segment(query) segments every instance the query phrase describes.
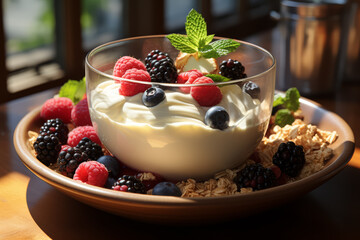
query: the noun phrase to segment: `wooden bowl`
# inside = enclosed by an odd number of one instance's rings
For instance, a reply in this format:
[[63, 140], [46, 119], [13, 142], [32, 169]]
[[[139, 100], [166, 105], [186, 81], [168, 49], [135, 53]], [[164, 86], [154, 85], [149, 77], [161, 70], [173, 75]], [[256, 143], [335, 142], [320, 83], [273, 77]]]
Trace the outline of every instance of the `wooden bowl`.
[[160, 196], [120, 192], [80, 183], [55, 172], [44, 165], [32, 155], [28, 141], [28, 130], [38, 131], [43, 122], [39, 116], [40, 108], [33, 110], [22, 119], [17, 126], [14, 133], [14, 145], [21, 160], [33, 173], [46, 182], [68, 195], [84, 203], [111, 213], [138, 220], [162, 223], [180, 223], [213, 222], [248, 216], [284, 203], [302, 195], [316, 188], [342, 170], [351, 158], [355, 148], [354, 137], [351, 129], [345, 121], [336, 114], [323, 109], [315, 102], [302, 98], [301, 105], [305, 118], [305, 122], [315, 124], [323, 130], [336, 131], [339, 136], [336, 142], [329, 146], [334, 150], [334, 155], [322, 170], [308, 177], [294, 182], [264, 190], [232, 196], [201, 198], [187, 198]]

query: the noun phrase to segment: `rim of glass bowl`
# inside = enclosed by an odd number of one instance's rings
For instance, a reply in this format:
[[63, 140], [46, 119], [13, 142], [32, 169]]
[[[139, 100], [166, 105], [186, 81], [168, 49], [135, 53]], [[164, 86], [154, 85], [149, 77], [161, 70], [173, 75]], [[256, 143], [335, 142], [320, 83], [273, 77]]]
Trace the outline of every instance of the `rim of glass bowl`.
[[[139, 39], [146, 38], [163, 38], [167, 35], [148, 35], [146, 36], [142, 36], [127, 38], [122, 39], [109, 42], [98, 46], [93, 49], [86, 55], [85, 59], [86, 65], [90, 68], [95, 72], [109, 79], [139, 83], [149, 85], [153, 85], [155, 84], [160, 86], [175, 87], [187, 87], [197, 85], [195, 86], [218, 85], [222, 85], [233, 84], [258, 78], [265, 75], [273, 69], [276, 65], [276, 60], [270, 52], [263, 48], [259, 46], [245, 41], [233, 39], [231, 39], [240, 43], [240, 44], [244, 44], [255, 48], [260, 51], [265, 53], [269, 56], [272, 61], [272, 65], [266, 70], [258, 74], [244, 78], [240, 79], [234, 79], [229, 81], [223, 82], [206, 83], [198, 84], [184, 84], [172, 83], [152, 82], [148, 82], [123, 78], [108, 74], [101, 71], [91, 65], [89, 61], [89, 57], [93, 55], [102, 48], [121, 42]], [[217, 37], [217, 36], [213, 38], [217, 40], [224, 39], [230, 39], [223, 37]]]

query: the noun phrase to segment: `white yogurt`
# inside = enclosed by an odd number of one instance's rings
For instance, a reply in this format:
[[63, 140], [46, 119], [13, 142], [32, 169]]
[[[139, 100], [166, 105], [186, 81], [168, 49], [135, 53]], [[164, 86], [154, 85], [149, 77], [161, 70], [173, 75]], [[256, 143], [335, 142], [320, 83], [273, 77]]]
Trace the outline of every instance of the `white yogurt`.
[[165, 91], [166, 99], [156, 106], [149, 108], [142, 104], [142, 93], [129, 97], [121, 96], [118, 91], [120, 84], [113, 81], [107, 81], [100, 84], [91, 92], [90, 103], [90, 112], [93, 124], [102, 142], [110, 152], [127, 165], [139, 170], [157, 173], [167, 178], [176, 180], [189, 178], [204, 179], [224, 169], [234, 167], [242, 163], [254, 150], [261, 140], [266, 129], [268, 120], [260, 122], [261, 105], [247, 94], [242, 92], [241, 88], [236, 85], [229, 85], [220, 88], [223, 95], [222, 101], [218, 105], [224, 107], [229, 114], [230, 118], [229, 128], [223, 130], [213, 129], [204, 124], [204, 117], [208, 108], [200, 106], [189, 94], [173, 91]]

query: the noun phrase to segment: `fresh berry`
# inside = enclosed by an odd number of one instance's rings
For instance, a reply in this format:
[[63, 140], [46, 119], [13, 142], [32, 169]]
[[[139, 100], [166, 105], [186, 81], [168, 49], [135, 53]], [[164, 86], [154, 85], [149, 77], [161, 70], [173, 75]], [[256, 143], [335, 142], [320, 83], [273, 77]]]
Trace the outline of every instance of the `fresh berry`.
[[[119, 90], [119, 94], [125, 96], [132, 96], [145, 91], [146, 89], [150, 87], [150, 85], [148, 84], [144, 84], [138, 83], [122, 80], [121, 83]], [[150, 76], [148, 72], [144, 70], [134, 69], [129, 69], [123, 76], [123, 78], [133, 80], [135, 80], [147, 82], [151, 82], [151, 80]]]
[[123, 77], [127, 70], [132, 69], [137, 69], [146, 71], [146, 68], [144, 64], [139, 60], [129, 56], [124, 56], [117, 60], [113, 70], [113, 75], [117, 77]]
[[99, 158], [104, 155], [102, 149], [102, 147], [96, 143], [95, 143], [88, 138], [86, 137], [84, 137], [84, 138], [80, 140], [76, 147], [80, 149], [81, 151], [86, 153], [87, 154], [89, 159], [93, 160], [97, 160]]
[[118, 178], [118, 179], [114, 184], [112, 188], [113, 189], [119, 191], [129, 192], [138, 193], [142, 193], [142, 194], [146, 193], [145, 188], [141, 181], [134, 176], [124, 175], [122, 177]]
[[253, 99], [259, 99], [260, 95], [260, 90], [259, 86], [255, 83], [251, 81], [249, 81], [245, 83], [242, 88], [243, 92], [245, 92], [250, 95]]
[[[112, 187], [115, 183], [116, 182], [115, 178], [114, 178], [109, 175], [104, 185], [104, 188], [111, 189], [112, 189]], [[109, 173], [110, 175], [110, 172]]]
[[42, 106], [40, 116], [45, 120], [54, 119], [58, 118], [62, 120], [64, 124], [65, 123], [70, 123], [71, 121], [71, 112], [73, 107], [73, 103], [69, 98], [63, 97], [59, 97], [57, 98], [53, 98], [46, 100], [44, 104]]
[[71, 112], [71, 116], [72, 122], [75, 126], [92, 126], [91, 118], [90, 117], [87, 99], [85, 98], [78, 102], [73, 108]]
[[177, 185], [171, 182], [159, 182], [153, 189], [152, 194], [155, 195], [175, 196], [181, 197], [182, 193], [181, 191]]
[[101, 145], [101, 142], [93, 126], [81, 126], [75, 128], [71, 131], [70, 131], [68, 135], [68, 139], [67, 144], [72, 147], [75, 147], [80, 141], [82, 139], [85, 137], [89, 138], [92, 141], [100, 145]]
[[303, 167], [305, 163], [305, 154], [302, 146], [300, 145], [295, 145], [295, 143], [291, 141], [288, 142], [280, 144], [276, 153], [274, 154], [273, 159], [273, 163], [279, 167], [283, 173], [284, 173], [290, 177], [294, 177], [298, 176]]
[[107, 155], [103, 156], [101, 156], [101, 157], [97, 159], [97, 161], [105, 165], [108, 170], [109, 174], [109, 177], [111, 177], [115, 179], [117, 179], [120, 174], [120, 164], [118, 160], [114, 157]]
[[211, 127], [211, 128], [223, 130], [227, 128], [228, 128], [230, 118], [228, 113], [225, 108], [224, 108], [220, 106], [214, 106], [210, 108], [209, 108], [206, 113], [205, 116], [205, 124]]
[[232, 79], [238, 79], [245, 78], [248, 76], [243, 72], [245, 72], [245, 68], [244, 67], [239, 61], [231, 59], [227, 59], [229, 60], [224, 60], [220, 65], [219, 70], [221, 71], [218, 73], [225, 77]]
[[[159, 54], [158, 57], [150, 62], [149, 68], [148, 69], [151, 79], [152, 82], [171, 83], [175, 83], [177, 78], [177, 70], [172, 59], [168, 57], [162, 57], [160, 54], [160, 60], [156, 60], [159, 58]], [[154, 54], [153, 56], [157, 55], [158, 54]]]
[[35, 150], [37, 159], [48, 167], [51, 164], [56, 162], [59, 153], [61, 149], [61, 145], [59, 139], [53, 134], [49, 134], [51, 135], [39, 135], [33, 145], [33, 146]]
[[[204, 106], [208, 107], [216, 105], [220, 102], [222, 98], [222, 94], [220, 89], [218, 86], [212, 85], [208, 85], [206, 86], [195, 86], [191, 87], [191, 91], [190, 92], [192, 97], [198, 102], [200, 106]], [[210, 78], [204, 76], [199, 78], [198, 78], [192, 83], [194, 84], [198, 84], [213, 83], [213, 80]]]
[[261, 164], [253, 164], [247, 166], [237, 173], [237, 174], [233, 180], [237, 186], [239, 192], [241, 188], [250, 188], [250, 187], [254, 190], [260, 190], [268, 188], [274, 186], [275, 178], [275, 176], [272, 170], [268, 168], [263, 167]]
[[72, 178], [75, 172], [75, 171], [79, 165], [81, 163], [88, 160], [88, 158], [87, 154], [83, 152], [78, 148], [74, 147], [71, 147], [64, 151], [61, 151], [59, 154], [58, 160], [57, 160], [59, 167], [58, 171], [62, 174], [71, 178]]
[[68, 131], [69, 133], [68, 127], [63, 123], [61, 119], [57, 118], [55, 119], [50, 119], [45, 122], [41, 127], [40, 130], [40, 134], [43, 135], [47, 135], [54, 134], [59, 140], [61, 144], [66, 144], [68, 136]]
[[148, 107], [152, 107], [157, 105], [165, 99], [165, 94], [164, 90], [158, 87], [150, 87], [143, 93], [142, 100], [143, 104]]
[[[195, 69], [191, 70], [188, 70], [190, 71], [180, 73], [177, 78], [177, 83], [182, 84], [191, 84], [198, 78], [203, 76], [203, 75], [199, 70]], [[190, 87], [180, 87], [180, 90], [184, 93], [190, 93]]]
[[162, 59], [166, 59], [171, 60], [168, 54], [160, 51], [161, 50], [152, 50], [147, 56], [145, 59], [145, 66], [148, 72], [150, 72], [150, 71], [156, 62], [160, 61]]
[[66, 151], [69, 147], [70, 149], [70, 146], [66, 144], [62, 145], [61, 146], [61, 151]]
[[96, 186], [103, 187], [105, 184], [107, 180], [108, 176], [108, 172], [105, 166], [102, 164], [96, 161], [89, 161], [85, 162], [82, 162], [77, 168], [73, 177], [74, 180], [78, 180], [84, 183]]

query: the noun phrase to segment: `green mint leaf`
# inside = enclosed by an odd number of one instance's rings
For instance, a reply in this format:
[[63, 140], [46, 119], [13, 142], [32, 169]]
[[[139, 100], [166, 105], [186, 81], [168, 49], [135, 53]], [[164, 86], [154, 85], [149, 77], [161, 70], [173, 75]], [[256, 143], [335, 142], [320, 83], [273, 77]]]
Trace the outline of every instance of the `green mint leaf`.
[[241, 44], [231, 39], [222, 39], [209, 43], [211, 44], [207, 45], [201, 49], [200, 50], [201, 56], [205, 57], [206, 58], [218, 58], [218, 57], [226, 55], [236, 50], [236, 48]]
[[221, 56], [216, 49], [215, 49], [210, 45], [207, 45], [203, 46], [203, 47], [199, 49], [199, 55], [200, 57], [209, 58], [217, 58]]
[[181, 51], [185, 53], [195, 53], [197, 50], [197, 46], [196, 46], [191, 42], [187, 36], [179, 34], [171, 34], [166, 36], [170, 41], [173, 46], [180, 51]]
[[207, 38], [207, 26], [205, 21], [203, 17], [196, 10], [192, 9], [189, 13], [186, 18], [185, 29], [190, 42], [191, 42], [196, 46], [200, 46], [200, 41]]
[[59, 93], [59, 97], [66, 97], [72, 100], [73, 103], [76, 104], [83, 98], [83, 96], [86, 92], [86, 87], [85, 76], [83, 79], [79, 81], [75, 80], [68, 80], [60, 89]]
[[290, 110], [286, 109], [281, 109], [279, 110], [278, 110], [275, 116], [275, 124], [281, 126], [279, 127], [283, 127], [288, 124], [289, 125], [291, 125], [295, 120]]
[[217, 74], [208, 74], [204, 76], [211, 78], [214, 82], [225, 82], [230, 80], [230, 79], [221, 75]]
[[280, 94], [279, 96], [278, 94], [274, 96], [273, 107], [273, 108], [283, 104], [285, 103], [285, 98], [283, 98]]
[[207, 45], [213, 40], [214, 34], [210, 34], [212, 35], [208, 35], [205, 40], [205, 45]]
[[300, 102], [299, 101], [300, 95], [299, 91], [295, 88], [289, 88], [286, 92], [285, 99], [285, 103], [286, 108], [292, 111], [296, 111], [298, 110], [300, 106]]

